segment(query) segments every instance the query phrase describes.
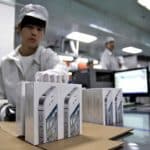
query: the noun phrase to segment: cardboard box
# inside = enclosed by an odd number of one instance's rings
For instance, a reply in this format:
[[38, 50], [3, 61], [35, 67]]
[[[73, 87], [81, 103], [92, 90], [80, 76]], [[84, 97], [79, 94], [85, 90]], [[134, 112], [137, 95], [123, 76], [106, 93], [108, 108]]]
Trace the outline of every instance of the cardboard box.
[[70, 137], [81, 134], [82, 120], [81, 110], [82, 106], [81, 101], [81, 85], [65, 84], [52, 83], [44, 82], [31, 82], [26, 85], [26, 96], [27, 104], [26, 102], [25, 121], [25, 140], [35, 145], [36, 145], [40, 144]]
[[[116, 119], [120, 118], [122, 118], [123, 113], [122, 100], [121, 94], [123, 93], [119, 90], [121, 89], [109, 88], [93, 88], [91, 89], [87, 89], [83, 90], [83, 119], [85, 122], [89, 122], [101, 124], [106, 125], [116, 125]], [[116, 106], [117, 110], [115, 112], [115, 106]], [[118, 111], [121, 111], [122, 113], [121, 114], [117, 114], [121, 112]], [[119, 106], [119, 102], [120, 104], [122, 106]], [[118, 93], [119, 91], [119, 95]]]
[[67, 149], [72, 150], [84, 150], [97, 149], [99, 146], [101, 150], [103, 150], [114, 149], [121, 146], [123, 143], [119, 141], [109, 140], [112, 139], [113, 139], [119, 136], [119, 137], [129, 133], [133, 129], [125, 128], [115, 127], [99, 125], [86, 123], [83, 124], [83, 135], [72, 138], [65, 140], [61, 140], [56, 142], [44, 144], [37, 146], [33, 146], [30, 144], [26, 142], [25, 142], [21, 139], [15, 137], [15, 134], [11, 133], [15, 131], [16, 126], [14, 122], [0, 122], [0, 143], [1, 147], [0, 148], [3, 150], [8, 150], [12, 149], [19, 150], [38, 150], [42, 149], [49, 150], [60, 150], [58, 149], [65, 150]]

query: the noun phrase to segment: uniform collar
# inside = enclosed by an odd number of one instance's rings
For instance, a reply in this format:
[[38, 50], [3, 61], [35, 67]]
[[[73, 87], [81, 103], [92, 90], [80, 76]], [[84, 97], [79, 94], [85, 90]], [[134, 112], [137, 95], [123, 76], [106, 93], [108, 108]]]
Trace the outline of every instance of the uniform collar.
[[113, 55], [113, 54], [110, 50], [106, 48], [105, 50], [109, 55]]
[[[14, 62], [19, 62], [19, 56], [18, 58], [19, 53], [19, 49], [21, 46], [20, 44], [13, 52], [8, 55], [9, 59], [16, 61]], [[40, 64], [40, 52], [43, 47], [41, 46], [39, 46], [36, 51], [34, 55], [33, 56], [33, 60], [38, 64]]]

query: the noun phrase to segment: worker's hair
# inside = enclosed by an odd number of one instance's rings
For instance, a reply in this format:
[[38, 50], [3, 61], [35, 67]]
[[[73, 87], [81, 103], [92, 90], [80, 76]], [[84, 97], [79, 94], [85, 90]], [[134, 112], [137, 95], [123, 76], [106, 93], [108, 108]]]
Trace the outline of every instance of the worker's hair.
[[46, 27], [46, 22], [42, 20], [29, 16], [25, 16], [21, 22], [18, 26], [21, 30], [22, 28], [28, 25], [35, 25], [45, 29]]

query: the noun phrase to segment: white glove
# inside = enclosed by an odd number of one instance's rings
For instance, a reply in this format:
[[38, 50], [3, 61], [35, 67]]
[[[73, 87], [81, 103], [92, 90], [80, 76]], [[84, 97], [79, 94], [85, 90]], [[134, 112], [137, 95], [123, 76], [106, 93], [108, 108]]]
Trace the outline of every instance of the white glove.
[[51, 69], [53, 70], [49, 70], [38, 72], [35, 74], [35, 79], [36, 81], [47, 82], [52, 82], [63, 83], [67, 83], [68, 81], [68, 73], [67, 75], [66, 71], [62, 71], [62, 72], [55, 70]]

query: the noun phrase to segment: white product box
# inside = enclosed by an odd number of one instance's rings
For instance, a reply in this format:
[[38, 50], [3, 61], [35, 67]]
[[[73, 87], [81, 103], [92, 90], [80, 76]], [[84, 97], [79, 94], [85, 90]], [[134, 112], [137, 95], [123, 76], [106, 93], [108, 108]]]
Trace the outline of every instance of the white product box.
[[96, 123], [107, 125], [113, 125], [114, 121], [113, 111], [114, 111], [112, 95], [112, 89], [110, 88], [91, 88], [93, 89], [89, 89], [83, 90], [83, 120], [87, 122], [91, 122]]
[[[44, 82], [32, 82], [26, 85], [26, 96], [27, 104], [26, 102], [25, 121], [25, 140], [35, 145], [41, 144], [43, 143], [50, 142], [64, 138], [64, 135], [68, 135], [65, 137], [70, 137], [72, 136], [81, 134], [81, 128], [82, 124], [81, 119], [81, 109], [80, 111], [81, 105], [81, 85], [65, 84], [52, 83]], [[77, 120], [77, 126], [75, 123]], [[74, 112], [71, 111], [74, 110]], [[72, 116], [74, 117], [69, 117]], [[65, 128], [68, 127], [67, 129]]]
[[63, 114], [64, 122], [63, 128], [64, 134], [64, 138], [66, 138], [76, 136], [81, 134], [82, 132], [82, 100], [82, 95], [81, 87], [80, 85], [72, 84], [64, 84], [61, 89], [61, 105], [64, 110], [62, 110]]
[[119, 126], [123, 125], [123, 104], [124, 100], [123, 96], [122, 91], [121, 89], [116, 88], [114, 89], [113, 90], [113, 94], [112, 92], [113, 96], [114, 102], [115, 113], [114, 111], [115, 115], [114, 113], [115, 122], [115, 125]]
[[[119, 115], [120, 120], [122, 120], [123, 112], [122, 99], [123, 99], [121, 90], [120, 89], [112, 88], [93, 88], [91, 89], [87, 89], [83, 90], [83, 120], [87, 122], [97, 123], [105, 125], [116, 125], [116, 118], [117, 120]], [[115, 112], [115, 108], [117, 108], [117, 109]]]
[[17, 87], [16, 87], [18, 91], [16, 98], [16, 118], [17, 132], [17, 136], [24, 136], [25, 134], [25, 87], [26, 83], [29, 83], [27, 82], [21, 82], [19, 83], [18, 83]]
[[[113, 94], [117, 93], [118, 90], [114, 88], [91, 88], [93, 89], [89, 89], [83, 90], [83, 120], [89, 122], [97, 123], [107, 125], [112, 125], [116, 124], [115, 109], [114, 101], [115, 95]], [[117, 101], [118, 103], [118, 100]]]

